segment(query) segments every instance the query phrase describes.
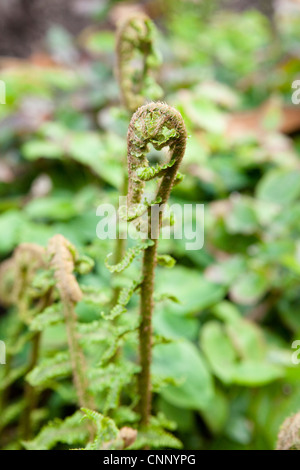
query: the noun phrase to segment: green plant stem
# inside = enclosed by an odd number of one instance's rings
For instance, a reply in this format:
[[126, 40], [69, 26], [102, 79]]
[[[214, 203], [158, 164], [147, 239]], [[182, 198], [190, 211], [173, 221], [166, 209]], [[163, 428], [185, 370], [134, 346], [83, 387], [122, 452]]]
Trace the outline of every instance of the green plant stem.
[[[148, 152], [148, 144], [152, 144], [159, 151], [164, 147], [169, 146], [171, 154], [169, 164], [161, 167], [156, 175], [162, 178], [156, 197], [160, 202], [162, 208], [167, 202], [176, 179], [179, 167], [185, 152], [187, 136], [187, 132], [182, 118], [179, 112], [163, 103], [151, 103], [138, 109], [133, 116], [129, 126], [128, 135], [128, 170], [129, 174], [128, 207], [141, 203], [145, 186], [145, 180], [141, 179], [139, 170], [147, 169], [149, 165], [146, 156]], [[154, 304], [153, 298], [154, 290], [154, 283], [158, 241], [162, 220], [162, 212], [158, 203], [148, 208], [148, 237], [153, 243], [144, 251], [143, 268], [143, 279], [141, 287], [139, 342], [139, 351], [141, 371], [139, 375], [138, 385], [140, 398], [139, 407], [142, 426], [147, 426], [150, 420], [151, 412], [151, 372], [152, 350], [152, 319]], [[159, 218], [153, 228], [152, 211], [158, 209]]]
[[76, 327], [77, 321], [77, 316], [75, 312], [75, 306], [70, 300], [64, 299], [64, 313], [66, 320], [66, 325], [68, 341], [71, 359], [74, 382], [80, 407], [84, 408], [95, 409], [95, 405], [91, 396], [88, 391], [88, 382], [86, 374], [86, 368], [85, 359], [79, 343], [79, 340]]
[[74, 384], [76, 389], [79, 406], [85, 408], [94, 410], [95, 406], [94, 401], [88, 390], [87, 366], [85, 358], [81, 347], [77, 330], [77, 316], [75, 310], [75, 306], [82, 298], [82, 293], [73, 272], [76, 258], [76, 251], [72, 244], [61, 235], [56, 235], [49, 242], [48, 250], [50, 257], [50, 266], [54, 269], [56, 284], [63, 306], [64, 315], [66, 326]]
[[140, 399], [139, 408], [141, 419], [141, 425], [146, 427], [149, 423], [149, 419], [151, 411], [151, 401], [152, 397], [151, 384], [151, 372], [152, 350], [152, 316], [154, 305], [153, 299], [154, 287], [154, 278], [156, 263], [156, 257], [158, 240], [154, 240], [154, 244], [146, 249], [144, 253], [143, 264], [143, 281], [141, 287], [141, 303], [140, 307], [141, 313], [141, 321], [139, 329], [139, 351], [141, 371], [138, 382]]

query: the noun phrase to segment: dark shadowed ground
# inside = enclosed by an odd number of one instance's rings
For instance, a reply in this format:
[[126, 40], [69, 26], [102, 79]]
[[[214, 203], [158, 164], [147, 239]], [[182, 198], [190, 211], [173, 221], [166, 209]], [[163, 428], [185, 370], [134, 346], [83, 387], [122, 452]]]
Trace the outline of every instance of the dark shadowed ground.
[[[91, 21], [80, 11], [80, 3], [75, 0], [0, 0], [0, 55], [22, 57], [27, 56], [39, 49], [40, 49], [40, 43], [51, 24], [57, 24], [63, 26], [72, 33], [77, 33]], [[84, 3], [90, 3], [88, 0]]]
[[[91, 13], [108, 2], [104, 0], [0, 0], [0, 56], [7, 56], [26, 57], [39, 50], [41, 46], [41, 42], [50, 26], [54, 24], [63, 26], [70, 32], [75, 34], [80, 32], [84, 27], [91, 23]], [[221, 3], [237, 10], [243, 10], [247, 8], [257, 8], [270, 16], [272, 10], [273, 0], [223, 0]], [[138, 2], [132, 2], [146, 5], [155, 2], [154, 0], [145, 0]]]

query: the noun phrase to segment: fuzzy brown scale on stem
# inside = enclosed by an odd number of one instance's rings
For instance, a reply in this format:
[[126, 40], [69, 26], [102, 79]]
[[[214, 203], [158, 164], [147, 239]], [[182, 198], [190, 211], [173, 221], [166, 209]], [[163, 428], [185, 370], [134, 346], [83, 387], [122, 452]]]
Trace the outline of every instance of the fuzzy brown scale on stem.
[[[170, 147], [170, 166], [162, 165], [162, 172], [156, 169], [157, 177], [162, 176], [156, 196], [157, 200], [163, 205], [167, 202], [176, 179], [177, 173], [186, 149], [187, 131], [182, 117], [178, 111], [166, 104], [157, 102], [143, 106], [136, 111], [131, 120], [128, 133], [128, 161], [129, 183], [127, 202], [129, 208], [141, 203], [146, 182], [139, 176], [142, 172], [138, 170], [149, 167], [147, 156], [149, 143], [153, 145], [155, 149], [160, 150], [165, 147]], [[148, 238], [154, 242], [144, 251], [143, 268], [143, 279], [141, 287], [141, 296], [140, 313], [141, 321], [139, 331], [139, 351], [141, 370], [138, 383], [140, 400], [139, 407], [142, 426], [148, 426], [151, 414], [151, 377], [152, 343], [152, 323], [155, 267], [157, 263], [157, 254], [158, 238], [162, 220], [162, 213], [159, 211], [159, 222], [155, 228], [155, 233], [151, 233], [151, 219], [152, 207], [148, 207]]]
[[80, 301], [82, 297], [82, 293], [73, 272], [75, 268], [76, 256], [76, 251], [72, 244], [61, 235], [56, 235], [49, 241], [48, 252], [50, 259], [50, 265], [53, 269], [55, 274], [56, 284], [58, 290], [63, 304], [65, 319], [73, 373], [74, 382], [78, 397], [80, 407], [94, 409], [95, 407], [93, 400], [88, 391], [88, 385], [86, 373], [87, 369], [85, 358], [79, 343], [79, 338], [76, 327], [77, 321], [77, 316], [75, 310], [76, 303]]

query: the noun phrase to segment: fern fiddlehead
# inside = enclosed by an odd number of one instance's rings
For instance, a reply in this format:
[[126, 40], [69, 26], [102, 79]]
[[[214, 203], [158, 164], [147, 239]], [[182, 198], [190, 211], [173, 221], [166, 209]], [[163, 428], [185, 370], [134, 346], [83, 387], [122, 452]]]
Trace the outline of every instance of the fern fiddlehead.
[[[155, 35], [155, 26], [149, 17], [142, 13], [135, 13], [130, 15], [119, 24], [116, 37], [117, 76], [121, 93], [121, 100], [128, 113], [133, 113], [136, 109], [144, 104], [147, 99], [153, 100], [158, 99], [162, 96], [162, 90], [156, 82], [155, 78], [157, 70], [161, 62], [154, 43]], [[121, 262], [125, 253], [126, 242], [125, 238], [118, 236], [116, 242], [114, 257], [114, 262], [116, 265]], [[124, 173], [124, 181], [122, 190], [122, 194], [126, 196], [128, 189], [128, 175]], [[117, 302], [120, 292], [120, 287], [115, 287], [112, 302], [112, 306]]]
[[49, 241], [48, 251], [50, 258], [50, 265], [53, 269], [57, 287], [63, 306], [66, 324], [68, 341], [71, 359], [74, 382], [80, 407], [85, 407], [91, 409], [95, 408], [92, 397], [90, 395], [88, 389], [86, 361], [79, 343], [79, 339], [76, 326], [77, 320], [77, 316], [75, 310], [76, 303], [80, 301], [82, 297], [82, 293], [73, 272], [76, 259], [76, 254], [75, 249], [72, 244], [61, 235], [56, 235]]
[[[117, 32], [117, 44], [116, 48], [117, 54], [117, 73], [123, 104], [128, 111], [133, 112], [139, 107], [144, 104], [146, 98], [152, 100], [159, 99], [162, 95], [162, 91], [155, 79], [155, 73], [160, 63], [159, 57], [154, 45], [155, 28], [154, 25], [148, 16], [142, 13], [136, 13], [126, 18], [120, 25]], [[138, 67], [137, 62], [140, 58], [140, 66]]]
[[[150, 103], [139, 108], [133, 116], [130, 123], [128, 133], [128, 169], [129, 175], [128, 208], [141, 203], [145, 186], [145, 181], [157, 177], [162, 177], [156, 196], [156, 201], [160, 201], [163, 206], [167, 201], [177, 176], [179, 167], [185, 152], [187, 136], [185, 125], [181, 115], [177, 110], [163, 103]], [[159, 220], [156, 226], [156, 230], [153, 234], [151, 228], [152, 224], [151, 215], [153, 208], [159, 208], [158, 203], [148, 209], [148, 238], [153, 242], [144, 250], [143, 269], [143, 278], [141, 286], [141, 298], [140, 311], [141, 321], [139, 331], [139, 349], [141, 372], [139, 376], [139, 386], [141, 425], [148, 426], [151, 412], [151, 380], [150, 373], [152, 350], [152, 322], [155, 266], [157, 262], [157, 252], [158, 238], [162, 220], [162, 214], [159, 210]], [[153, 170], [149, 165], [147, 157], [149, 143], [156, 149], [160, 150], [165, 147], [170, 147], [170, 159], [168, 163], [157, 167]]]

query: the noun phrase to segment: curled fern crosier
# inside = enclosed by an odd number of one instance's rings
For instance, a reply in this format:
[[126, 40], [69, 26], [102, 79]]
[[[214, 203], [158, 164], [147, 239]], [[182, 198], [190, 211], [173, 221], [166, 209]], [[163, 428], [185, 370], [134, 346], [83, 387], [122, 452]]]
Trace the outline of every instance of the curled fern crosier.
[[155, 26], [147, 15], [140, 13], [136, 13], [126, 18], [120, 25], [117, 32], [117, 43], [116, 47], [117, 57], [117, 73], [123, 104], [128, 111], [133, 112], [139, 107], [144, 104], [146, 99], [153, 100], [159, 99], [162, 95], [162, 91], [155, 79], [156, 72], [160, 64], [160, 59], [154, 45], [155, 30]]
[[[150, 372], [152, 352], [152, 316], [154, 305], [153, 301], [155, 268], [157, 263], [157, 250], [159, 233], [162, 223], [162, 210], [157, 211], [159, 215], [153, 234], [153, 222], [150, 216], [166, 204], [178, 176], [178, 171], [186, 149], [187, 133], [185, 125], [181, 115], [177, 110], [163, 103], [150, 103], [139, 108], [133, 116], [129, 125], [128, 138], [128, 161], [129, 183], [127, 202], [129, 213], [133, 208], [141, 205], [146, 182], [154, 178], [161, 178], [154, 203], [147, 206], [148, 214], [148, 238], [150, 242], [144, 252], [143, 265], [143, 275], [141, 287], [141, 298], [140, 311], [141, 321], [139, 331], [139, 349], [141, 372], [139, 376], [139, 386], [141, 425], [148, 426], [151, 413], [151, 381]], [[170, 159], [166, 164], [149, 167], [147, 156], [149, 143], [158, 151], [168, 146], [170, 150]]]
[[50, 260], [50, 265], [54, 271], [56, 286], [60, 296], [63, 306], [65, 320], [74, 382], [80, 407], [94, 409], [95, 405], [93, 399], [89, 393], [88, 389], [87, 374], [87, 367], [84, 355], [79, 342], [79, 337], [77, 331], [77, 316], [75, 310], [75, 306], [82, 298], [82, 292], [73, 273], [75, 267], [76, 257], [76, 251], [72, 244], [61, 235], [56, 235], [49, 241], [48, 252]]
[[[161, 98], [163, 93], [156, 81], [156, 73], [161, 61], [158, 53], [155, 47], [155, 26], [149, 17], [142, 13], [135, 13], [130, 15], [119, 24], [116, 37], [117, 76], [121, 93], [121, 101], [128, 114], [132, 114], [139, 107], [146, 103], [146, 100], [155, 100]], [[121, 237], [117, 237], [114, 260], [116, 264], [120, 263], [125, 253], [126, 241]], [[127, 194], [128, 186], [128, 179], [127, 174], [124, 174], [124, 180], [122, 192], [124, 196]], [[113, 293], [112, 305], [116, 303], [120, 293], [120, 288], [116, 286]]]

